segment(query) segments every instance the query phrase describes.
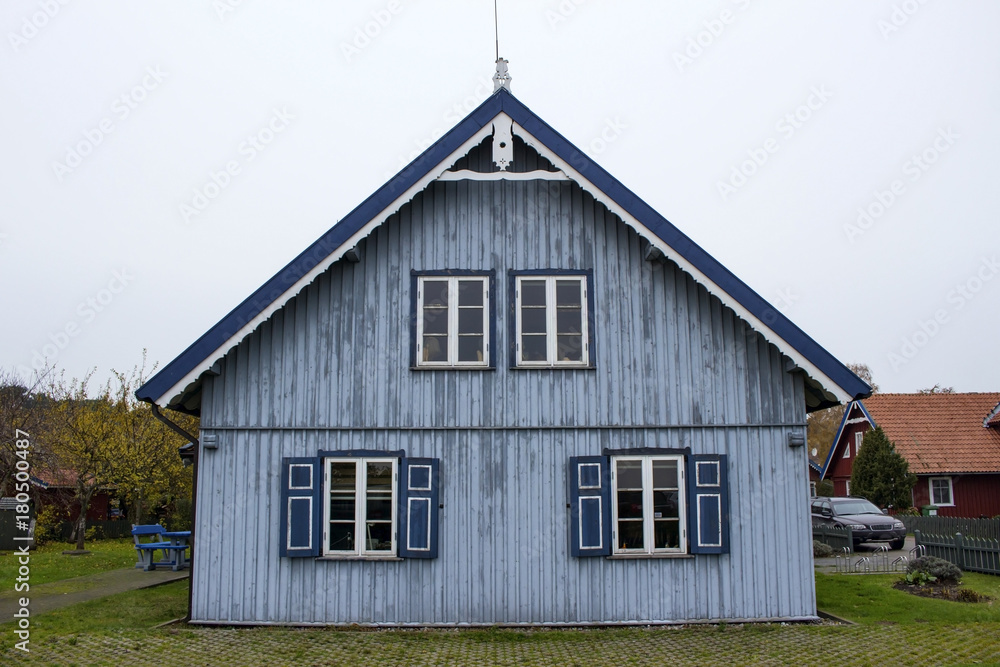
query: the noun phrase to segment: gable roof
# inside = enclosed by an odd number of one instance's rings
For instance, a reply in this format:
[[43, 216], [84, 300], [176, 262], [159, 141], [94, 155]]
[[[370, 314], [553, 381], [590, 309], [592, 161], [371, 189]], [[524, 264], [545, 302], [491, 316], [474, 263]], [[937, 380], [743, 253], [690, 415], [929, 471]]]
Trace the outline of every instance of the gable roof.
[[184, 412], [197, 413], [200, 405], [200, 377], [241, 340], [431, 182], [492, 133], [495, 121], [512, 120], [514, 132], [556, 167], [612, 211], [666, 257], [678, 265], [773, 344], [806, 374], [807, 408], [811, 411], [869, 395], [870, 387], [709, 254], [514, 97], [507, 89], [501, 88], [257, 290], [135, 392], [139, 399]]
[[[840, 424], [833, 439], [831, 446], [828, 451], [827, 457], [822, 468], [821, 478], [825, 478], [828, 470], [834, 458], [837, 451], [845, 429], [851, 419], [865, 418], [870, 424], [873, 420], [861, 401], [853, 401], [846, 407]], [[851, 417], [852, 413], [856, 416]]]
[[1000, 472], [1000, 431], [985, 427], [983, 419], [1000, 400], [1000, 392], [986, 393], [918, 394], [877, 394], [865, 400], [864, 404], [874, 424], [881, 427], [900, 453], [907, 459], [911, 472], [918, 474]]

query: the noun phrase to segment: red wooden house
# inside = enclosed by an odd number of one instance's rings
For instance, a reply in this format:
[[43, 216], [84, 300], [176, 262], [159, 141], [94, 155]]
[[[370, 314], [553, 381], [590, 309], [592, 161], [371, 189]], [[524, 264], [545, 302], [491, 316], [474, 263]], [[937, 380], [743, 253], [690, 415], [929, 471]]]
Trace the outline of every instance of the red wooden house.
[[[73, 470], [55, 469], [37, 469], [32, 481], [36, 488], [35, 495], [39, 509], [51, 506], [57, 507], [63, 520], [74, 521], [78, 518], [80, 511], [79, 503], [75, 500], [76, 488], [76, 474]], [[113, 489], [106, 486], [95, 491], [91, 498], [87, 513], [87, 520], [108, 520], [110, 512]]]
[[866, 400], [852, 402], [847, 409], [823, 468], [823, 478], [833, 480], [835, 495], [850, 495], [850, 476], [864, 433], [874, 425], [880, 426], [908, 462], [910, 471], [919, 477], [912, 496], [914, 506], [937, 505], [939, 515], [973, 517], [1000, 515], [1000, 392], [985, 393], [919, 394], [877, 394]]

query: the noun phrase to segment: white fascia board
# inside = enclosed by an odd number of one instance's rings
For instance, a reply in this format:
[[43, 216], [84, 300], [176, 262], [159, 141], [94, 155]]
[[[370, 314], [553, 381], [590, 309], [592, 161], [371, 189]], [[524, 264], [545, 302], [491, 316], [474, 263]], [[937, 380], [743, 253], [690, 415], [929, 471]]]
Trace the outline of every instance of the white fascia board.
[[619, 217], [628, 225], [671, 260], [730, 308], [797, 364], [803, 370], [844, 403], [850, 403], [854, 398], [751, 312], [642, 224], [567, 162], [547, 149], [543, 144], [515, 122], [513, 131], [533, 148]]
[[[318, 277], [349, 250], [355, 246], [450, 167], [457, 160], [493, 133], [493, 122], [490, 122], [432, 169], [370, 220], [357, 232], [313, 268], [228, 339], [155, 401], [158, 406], [167, 407], [171, 399], [179, 395], [203, 373], [267, 319]], [[510, 118], [504, 112], [496, 117]]]

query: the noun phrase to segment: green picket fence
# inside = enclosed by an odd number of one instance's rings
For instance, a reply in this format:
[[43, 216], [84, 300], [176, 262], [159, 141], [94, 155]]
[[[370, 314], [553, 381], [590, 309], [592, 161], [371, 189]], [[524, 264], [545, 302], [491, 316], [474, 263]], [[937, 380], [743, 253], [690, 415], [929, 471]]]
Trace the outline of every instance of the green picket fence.
[[922, 533], [937, 535], [953, 535], [960, 532], [963, 536], [1000, 540], [1000, 518], [981, 519], [935, 516], [895, 516], [895, 518], [903, 522], [910, 534], [919, 529]]
[[922, 531], [916, 529], [915, 534], [916, 545], [925, 547], [927, 555], [945, 559], [956, 565], [964, 571], [969, 571], [1000, 575], [1000, 540], [977, 537], [969, 537], [957, 532], [952, 535], [942, 534], [926, 534]]
[[813, 535], [813, 539], [826, 544], [839, 553], [845, 546], [853, 552], [853, 539], [852, 530], [848, 527], [822, 527], [814, 525], [812, 529]]

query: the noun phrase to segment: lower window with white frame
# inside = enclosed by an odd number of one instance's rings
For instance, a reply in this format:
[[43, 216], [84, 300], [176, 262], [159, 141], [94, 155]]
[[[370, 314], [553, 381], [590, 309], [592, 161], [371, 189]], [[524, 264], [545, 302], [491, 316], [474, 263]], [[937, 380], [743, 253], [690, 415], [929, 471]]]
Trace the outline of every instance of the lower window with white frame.
[[686, 529], [683, 456], [620, 456], [612, 458], [612, 481], [614, 554], [686, 553]]
[[282, 458], [281, 468], [281, 501], [279, 555], [288, 558], [323, 558], [329, 560], [436, 558], [438, 553], [438, 516], [440, 488], [440, 459], [407, 457], [404, 450], [386, 452], [365, 450], [337, 451], [320, 450], [316, 456]]
[[575, 557], [651, 558], [695, 554], [729, 554], [728, 456], [721, 454], [692, 454], [689, 449], [634, 449], [607, 450], [601, 455], [569, 457], [570, 554]]
[[325, 515], [323, 553], [330, 556], [394, 556], [396, 552], [396, 502], [394, 490], [397, 485], [397, 458], [351, 458], [335, 457], [325, 459], [324, 496], [328, 499], [324, 509]]

